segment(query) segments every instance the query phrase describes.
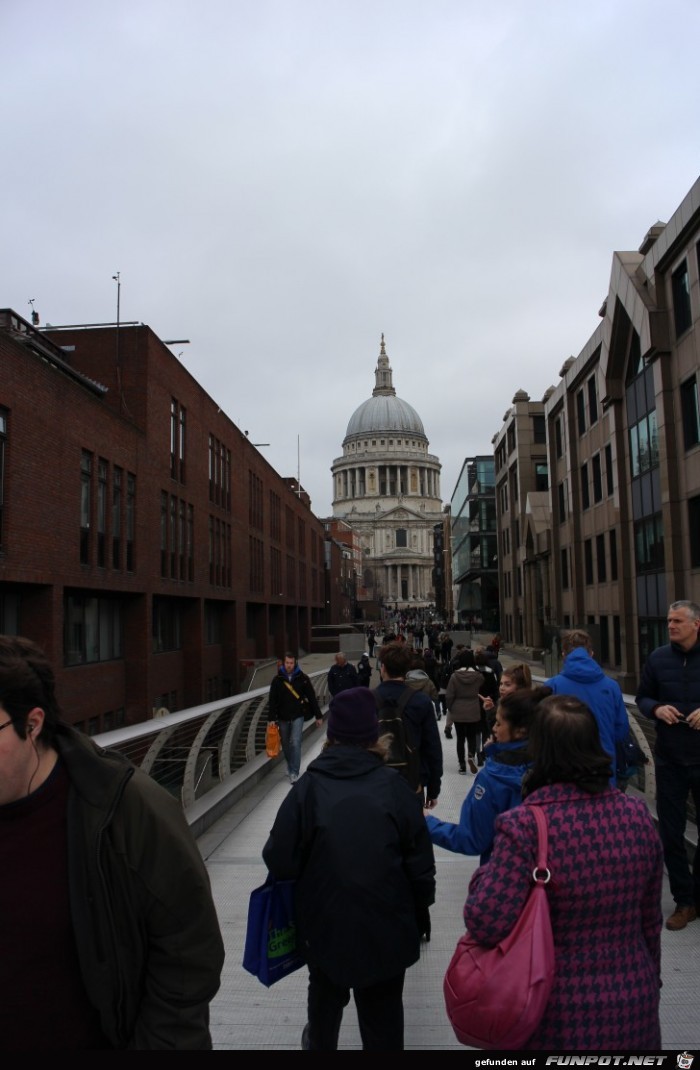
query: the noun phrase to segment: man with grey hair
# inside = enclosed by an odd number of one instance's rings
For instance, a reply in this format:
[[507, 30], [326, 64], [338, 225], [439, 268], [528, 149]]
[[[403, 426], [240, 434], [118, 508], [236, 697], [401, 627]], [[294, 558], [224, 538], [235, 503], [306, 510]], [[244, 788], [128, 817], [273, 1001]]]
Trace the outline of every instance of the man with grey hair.
[[594, 658], [591, 637], [587, 631], [575, 629], [565, 633], [562, 640], [562, 652], [565, 658], [561, 673], [545, 681], [545, 686], [550, 687], [555, 694], [574, 695], [589, 707], [597, 722], [602, 747], [610, 755], [612, 768], [611, 783], [616, 784], [616, 743], [626, 740], [629, 734], [629, 721], [621, 690], [617, 682], [607, 676]]
[[700, 625], [700, 606], [692, 601], [682, 600], [671, 603], [667, 618], [670, 643], [654, 650], [645, 661], [636, 701], [641, 713], [655, 721], [656, 733], [655, 760], [659, 827], [671, 890], [677, 908], [665, 923], [668, 930], [679, 931], [696, 918], [700, 903], [700, 851], [696, 850], [692, 873], [687, 858], [685, 839], [688, 794], [692, 794], [696, 811], [700, 813], [700, 643], [698, 636]]
[[338, 652], [335, 656], [335, 663], [330, 669], [328, 675], [328, 685], [331, 696], [334, 696], [345, 690], [358, 687], [358, 683], [357, 672], [354, 665], [348, 662], [345, 652]]

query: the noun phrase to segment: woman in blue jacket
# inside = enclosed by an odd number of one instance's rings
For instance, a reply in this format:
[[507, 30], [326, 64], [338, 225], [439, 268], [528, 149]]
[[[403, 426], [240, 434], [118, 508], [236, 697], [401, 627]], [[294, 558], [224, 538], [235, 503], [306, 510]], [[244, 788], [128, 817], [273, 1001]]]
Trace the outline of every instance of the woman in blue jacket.
[[493, 846], [495, 819], [499, 814], [516, 806], [521, 802], [522, 779], [530, 764], [528, 753], [528, 733], [538, 703], [552, 692], [547, 686], [531, 689], [521, 689], [501, 697], [498, 704], [493, 732], [494, 741], [485, 747], [485, 764], [478, 772], [473, 785], [462, 806], [458, 823], [442, 822], [429, 811], [425, 811], [429, 834], [433, 844], [454, 852], [469, 855], [480, 855], [482, 863], [488, 860]]

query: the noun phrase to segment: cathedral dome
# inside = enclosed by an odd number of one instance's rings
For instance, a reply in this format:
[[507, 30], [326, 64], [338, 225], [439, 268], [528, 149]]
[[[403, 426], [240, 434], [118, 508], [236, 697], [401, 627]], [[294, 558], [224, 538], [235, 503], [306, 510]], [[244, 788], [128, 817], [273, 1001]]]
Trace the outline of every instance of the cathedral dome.
[[376, 432], [400, 432], [418, 435], [425, 437], [425, 432], [421, 419], [413, 407], [395, 395], [373, 395], [359, 406], [353, 414], [347, 426], [346, 438]]
[[413, 407], [397, 396], [393, 385], [392, 374], [385, 348], [384, 336], [382, 334], [380, 355], [375, 373], [376, 384], [372, 395], [355, 410], [348, 423], [345, 440], [361, 435], [396, 432], [418, 436], [427, 441], [422, 421]]

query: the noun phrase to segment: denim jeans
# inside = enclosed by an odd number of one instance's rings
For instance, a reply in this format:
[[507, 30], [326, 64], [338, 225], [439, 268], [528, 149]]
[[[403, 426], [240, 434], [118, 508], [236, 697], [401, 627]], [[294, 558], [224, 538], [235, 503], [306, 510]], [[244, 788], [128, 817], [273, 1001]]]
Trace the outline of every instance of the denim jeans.
[[289, 775], [299, 775], [301, 758], [301, 746], [304, 720], [302, 716], [290, 721], [279, 721], [281, 741], [283, 751], [287, 764]]
[[665, 761], [656, 757], [657, 808], [660, 835], [663, 845], [671, 892], [675, 902], [681, 906], [695, 905], [700, 908], [700, 850], [696, 850], [692, 873], [687, 855], [684, 835], [687, 821], [686, 807], [689, 793], [692, 793], [697, 813], [700, 813], [700, 765], [684, 765]]

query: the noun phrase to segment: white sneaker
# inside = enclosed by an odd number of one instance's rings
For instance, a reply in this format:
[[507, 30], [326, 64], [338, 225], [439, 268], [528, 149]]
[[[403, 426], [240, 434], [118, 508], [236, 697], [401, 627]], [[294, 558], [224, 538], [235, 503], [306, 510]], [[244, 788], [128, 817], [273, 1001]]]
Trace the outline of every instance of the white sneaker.
[[297, 782], [298, 778], [298, 774], [292, 773], [289, 777], [290, 783], [293, 784]]

